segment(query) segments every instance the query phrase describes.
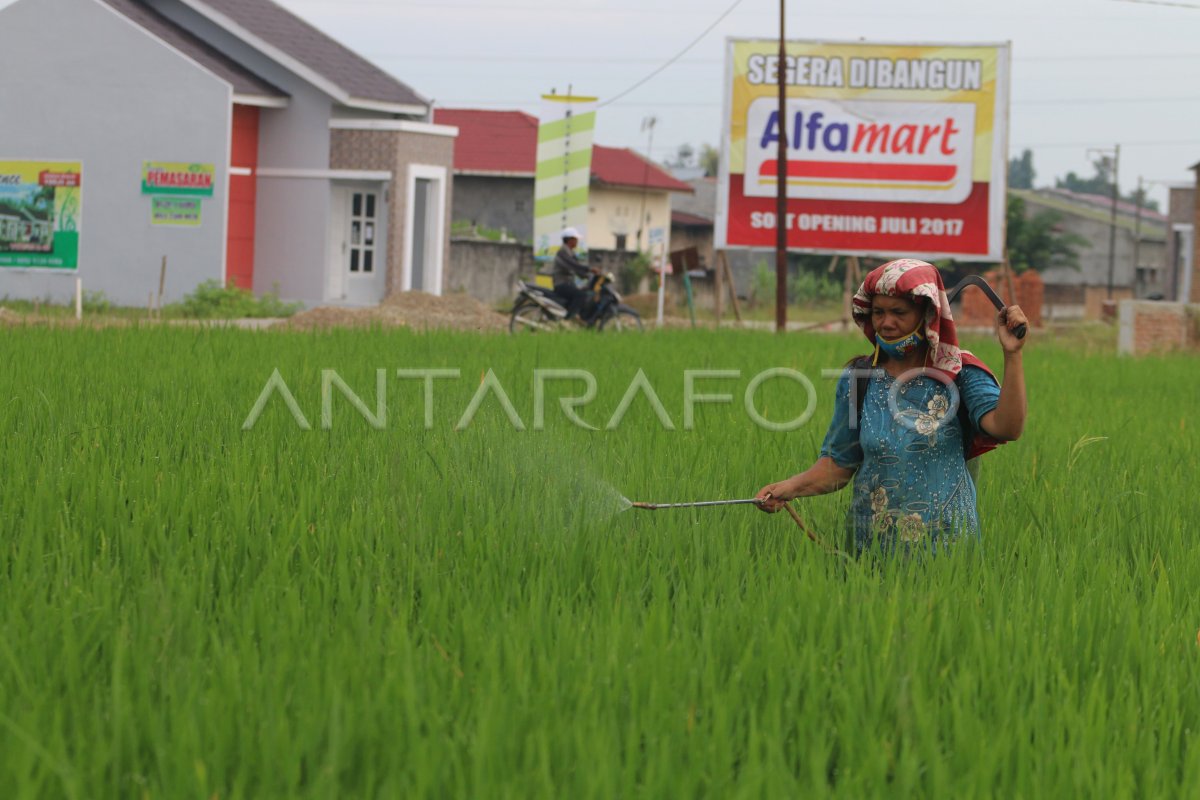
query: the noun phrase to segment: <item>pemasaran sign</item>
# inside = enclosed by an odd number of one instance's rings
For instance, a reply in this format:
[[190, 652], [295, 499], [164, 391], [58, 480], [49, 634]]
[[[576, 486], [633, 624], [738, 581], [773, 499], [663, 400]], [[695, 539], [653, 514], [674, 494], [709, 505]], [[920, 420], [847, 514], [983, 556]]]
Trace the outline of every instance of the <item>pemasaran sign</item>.
[[788, 99], [782, 127], [777, 107], [777, 42], [729, 41], [727, 115], [719, 192], [718, 247], [773, 247], [775, 242], [775, 198], [780, 178], [777, 157], [781, 128], [786, 138], [787, 226], [789, 250], [999, 260], [1003, 254], [1007, 116], [1007, 47], [998, 46], [891, 45], [789, 42], [784, 68]]

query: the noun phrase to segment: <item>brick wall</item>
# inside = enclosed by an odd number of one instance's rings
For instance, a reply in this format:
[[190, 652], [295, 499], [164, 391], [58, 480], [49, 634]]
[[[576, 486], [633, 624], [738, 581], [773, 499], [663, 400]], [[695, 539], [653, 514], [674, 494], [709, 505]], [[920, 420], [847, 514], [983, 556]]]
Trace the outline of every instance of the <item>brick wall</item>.
[[1138, 356], [1184, 349], [1200, 349], [1200, 305], [1177, 303], [1124, 300], [1119, 305], [1119, 332], [1118, 349], [1121, 354]]
[[[1041, 327], [1045, 290], [1045, 286], [1039, 274], [1033, 271], [1027, 271], [1013, 277], [1013, 285], [1016, 295], [1016, 303], [1026, 315], [1031, 327]], [[970, 327], [989, 327], [995, 325], [997, 311], [982, 291], [976, 287], [966, 287], [959, 297], [960, 306], [954, 315], [957, 324]], [[993, 269], [983, 276], [1007, 305], [1013, 304], [1012, 294], [1002, 271]]]

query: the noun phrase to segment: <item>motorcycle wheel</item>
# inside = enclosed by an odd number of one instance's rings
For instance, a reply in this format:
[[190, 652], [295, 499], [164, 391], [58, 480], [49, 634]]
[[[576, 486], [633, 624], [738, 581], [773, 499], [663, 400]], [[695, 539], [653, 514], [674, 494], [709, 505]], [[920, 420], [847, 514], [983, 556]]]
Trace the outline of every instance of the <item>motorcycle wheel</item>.
[[550, 329], [557, 325], [557, 320], [546, 312], [538, 305], [531, 303], [516, 306], [511, 314], [509, 326], [510, 334], [527, 333], [533, 333], [543, 330]]
[[599, 326], [601, 330], [618, 332], [629, 331], [643, 332], [644, 328], [640, 316], [634, 311], [622, 308], [607, 316], [601, 321]]

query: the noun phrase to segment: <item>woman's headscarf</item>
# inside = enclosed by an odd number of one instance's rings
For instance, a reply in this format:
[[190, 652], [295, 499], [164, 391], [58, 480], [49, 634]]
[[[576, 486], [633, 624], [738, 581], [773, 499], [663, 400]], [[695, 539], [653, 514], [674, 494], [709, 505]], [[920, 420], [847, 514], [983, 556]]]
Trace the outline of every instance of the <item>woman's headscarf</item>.
[[[927, 298], [923, 332], [929, 348], [926, 366], [943, 374], [947, 381], [953, 381], [965, 365], [977, 367], [985, 371], [995, 379], [994, 373], [979, 359], [969, 352], [959, 348], [956, 328], [939, 269], [928, 263], [915, 259], [898, 259], [882, 265], [868, 273], [852, 300], [852, 316], [874, 347], [876, 332], [871, 317], [873, 296], [879, 294], [906, 299], [919, 304], [918, 298]], [[969, 459], [995, 448], [1000, 442], [981, 433], [975, 437], [966, 455]]]

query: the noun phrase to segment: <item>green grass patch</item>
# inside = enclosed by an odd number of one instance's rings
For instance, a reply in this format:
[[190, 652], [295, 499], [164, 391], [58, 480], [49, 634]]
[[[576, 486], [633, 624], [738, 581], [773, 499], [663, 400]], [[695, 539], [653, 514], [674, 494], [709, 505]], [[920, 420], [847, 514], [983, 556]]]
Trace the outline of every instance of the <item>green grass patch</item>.
[[[650, 502], [745, 496], [812, 463], [832, 409], [833, 382], [818, 375], [866, 349], [860, 337], [676, 330], [633, 337], [515, 337], [380, 330], [310, 334], [174, 328], [85, 330], [11, 327], [0, 340], [6, 378], [0, 388], [0, 608], [0, 783], [7, 797], [884, 796], [1187, 796], [1200, 781], [1200, 612], [1194, 469], [1200, 450], [1192, 416], [1200, 384], [1194, 356], [1125, 360], [1034, 338], [1026, 356], [1031, 412], [1026, 438], [986, 456], [979, 490], [983, 545], [927, 562], [870, 567], [827, 557], [786, 518], [740, 508], [618, 513], [617, 495]], [[664, 430], [643, 397], [613, 431], [583, 430], [567, 423], [555, 398], [582, 392], [582, 384], [549, 382], [544, 430], [534, 430], [534, 368], [592, 369], [598, 392], [579, 416], [603, 429], [639, 368], [645, 371], [677, 429]], [[771, 366], [809, 373], [819, 393], [814, 421], [791, 433], [771, 433], [750, 423], [740, 400], [750, 377]], [[694, 430], [683, 430], [683, 369], [741, 369], [742, 378], [701, 384], [736, 401], [697, 407]], [[385, 369], [386, 416], [377, 430], [334, 388], [329, 428], [322, 427], [321, 370], [333, 368], [375, 414], [377, 369]], [[500, 379], [527, 430], [516, 431], [492, 396], [464, 430], [455, 430], [488, 368]], [[241, 426], [276, 368], [312, 429], [302, 431], [276, 395], [250, 431]], [[793, 383], [773, 381], [755, 399], [766, 417], [786, 420], [807, 405]], [[814, 530], [835, 536], [849, 498], [839, 493], [797, 505]], [[459, 369], [461, 378], [435, 380], [431, 429], [425, 429], [422, 382], [397, 378], [399, 369]], [[999, 368], [994, 342], [966, 342]]]

